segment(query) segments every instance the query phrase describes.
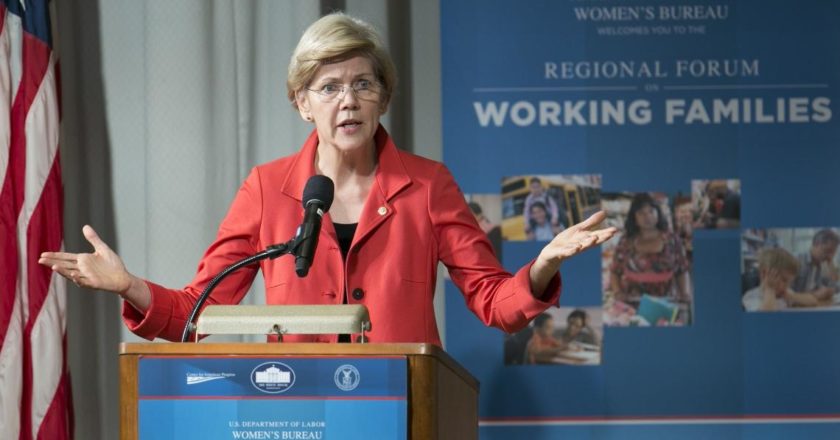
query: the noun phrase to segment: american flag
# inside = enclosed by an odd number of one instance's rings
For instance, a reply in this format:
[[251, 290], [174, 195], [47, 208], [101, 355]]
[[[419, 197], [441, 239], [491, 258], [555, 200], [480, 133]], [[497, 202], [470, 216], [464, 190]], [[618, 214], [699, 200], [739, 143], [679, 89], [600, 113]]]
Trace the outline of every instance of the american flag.
[[52, 38], [47, 0], [0, 0], [0, 184], [0, 342], [0, 439], [64, 439], [72, 437], [72, 420], [69, 377], [67, 370], [65, 324], [66, 285], [63, 279], [36, 263], [41, 252], [62, 249], [63, 196], [58, 149], [59, 121], [59, 104], [56, 71], [56, 55], [52, 50]]

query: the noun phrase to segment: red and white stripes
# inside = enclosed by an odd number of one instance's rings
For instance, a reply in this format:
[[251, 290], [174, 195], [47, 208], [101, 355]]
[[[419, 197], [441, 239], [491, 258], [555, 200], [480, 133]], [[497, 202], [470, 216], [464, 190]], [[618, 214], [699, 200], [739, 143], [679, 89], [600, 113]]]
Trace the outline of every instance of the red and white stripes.
[[62, 248], [63, 198], [58, 148], [59, 120], [55, 56], [51, 49], [49, 35], [40, 24], [49, 23], [47, 16], [33, 17], [25, 14], [46, 14], [46, 2], [26, 2], [27, 9], [6, 0], [0, 3], [0, 175], [2, 182], [0, 193], [0, 342], [0, 439], [63, 439], [72, 437], [71, 405], [65, 348], [65, 281], [37, 263], [40, 252]]

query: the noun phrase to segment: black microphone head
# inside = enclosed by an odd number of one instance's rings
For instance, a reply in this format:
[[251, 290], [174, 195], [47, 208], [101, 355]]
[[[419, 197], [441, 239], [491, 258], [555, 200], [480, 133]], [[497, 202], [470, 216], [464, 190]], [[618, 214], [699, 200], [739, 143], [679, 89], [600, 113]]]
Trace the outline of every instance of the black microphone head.
[[302, 202], [304, 208], [312, 202], [320, 202], [323, 206], [322, 208], [324, 212], [328, 211], [333, 201], [334, 195], [334, 183], [329, 177], [321, 175], [314, 175], [308, 179], [308, 180], [303, 191]]

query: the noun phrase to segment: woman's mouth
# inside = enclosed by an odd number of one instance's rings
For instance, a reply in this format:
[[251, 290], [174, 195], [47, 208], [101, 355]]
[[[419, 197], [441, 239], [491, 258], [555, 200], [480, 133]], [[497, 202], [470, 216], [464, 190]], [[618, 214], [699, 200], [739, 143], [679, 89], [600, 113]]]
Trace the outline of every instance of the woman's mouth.
[[351, 119], [343, 121], [338, 124], [338, 128], [344, 132], [350, 133], [351, 132], [355, 132], [362, 124], [360, 121]]

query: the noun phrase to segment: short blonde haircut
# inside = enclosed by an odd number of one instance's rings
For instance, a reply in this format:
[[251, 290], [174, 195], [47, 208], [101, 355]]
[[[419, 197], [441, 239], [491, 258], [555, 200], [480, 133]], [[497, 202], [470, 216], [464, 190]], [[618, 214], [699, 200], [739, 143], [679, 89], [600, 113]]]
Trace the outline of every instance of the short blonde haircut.
[[358, 55], [367, 57], [371, 62], [375, 75], [383, 88], [381, 103], [383, 108], [387, 106], [396, 86], [396, 69], [377, 32], [372, 26], [364, 21], [339, 12], [326, 15], [313, 23], [303, 34], [291, 58], [288, 70], [287, 85], [287, 94], [293, 106], [297, 109], [296, 94], [309, 85], [319, 67], [326, 64], [343, 61]]
[[758, 256], [759, 270], [775, 270], [784, 273], [796, 275], [798, 273], [800, 266], [799, 261], [787, 251], [781, 248], [768, 248], [760, 251]]

